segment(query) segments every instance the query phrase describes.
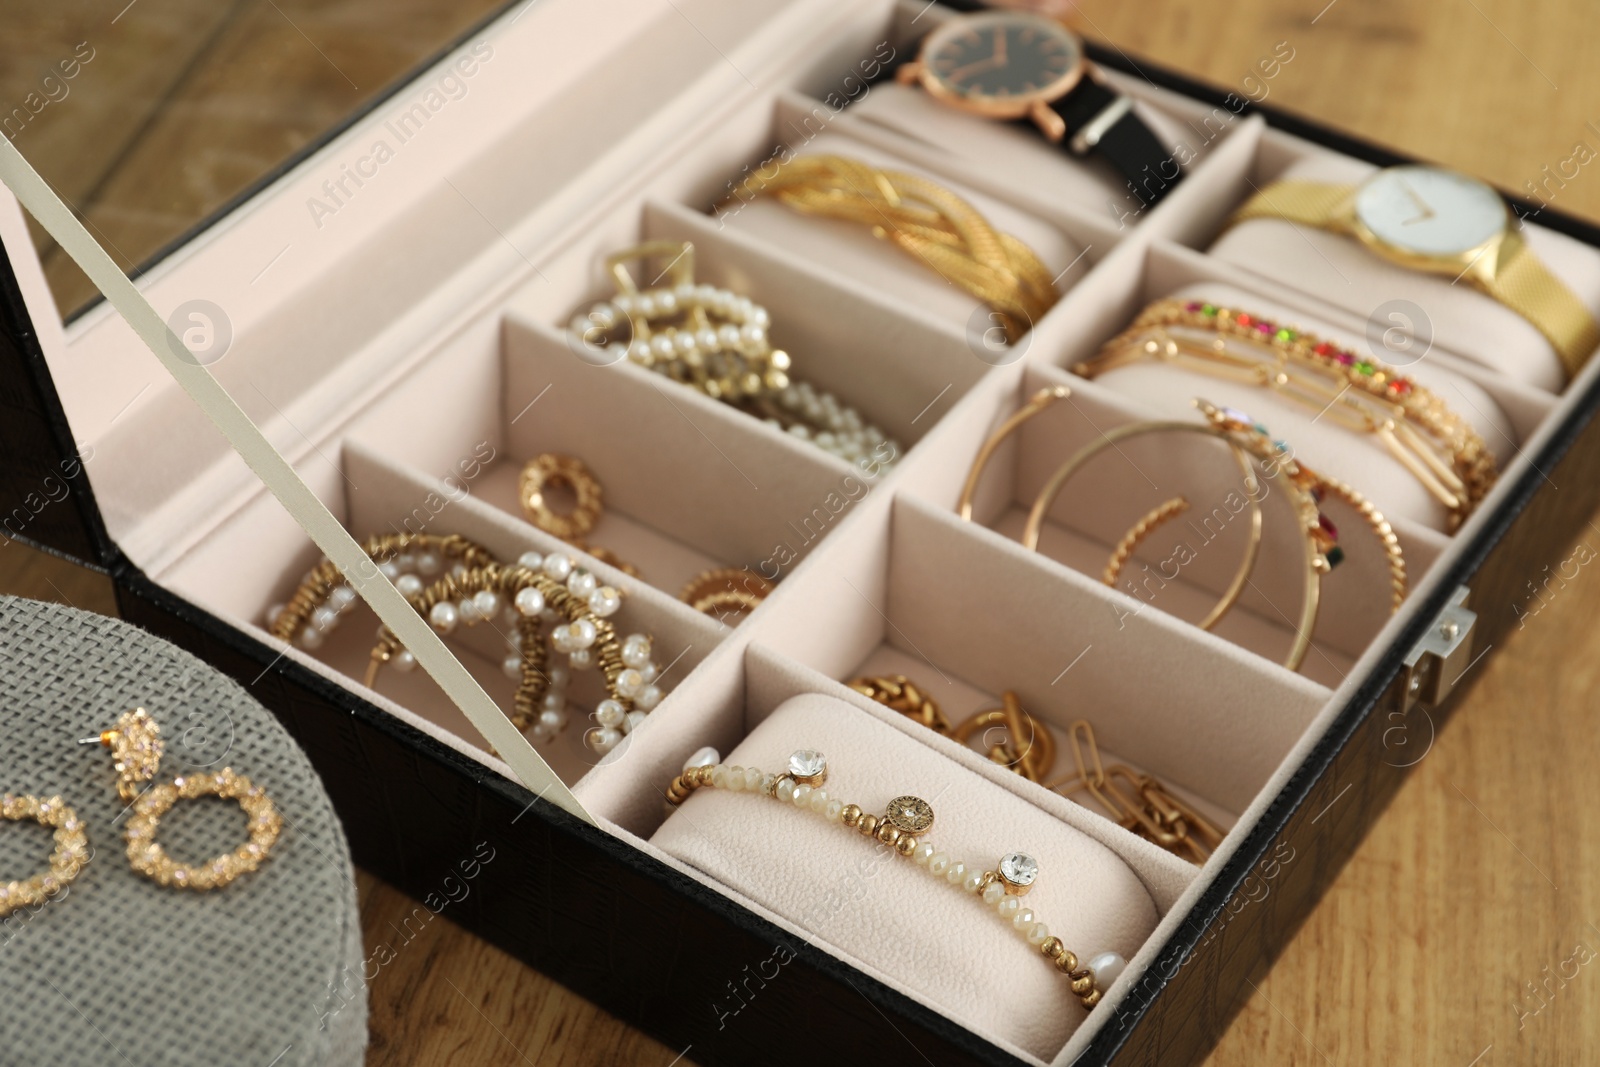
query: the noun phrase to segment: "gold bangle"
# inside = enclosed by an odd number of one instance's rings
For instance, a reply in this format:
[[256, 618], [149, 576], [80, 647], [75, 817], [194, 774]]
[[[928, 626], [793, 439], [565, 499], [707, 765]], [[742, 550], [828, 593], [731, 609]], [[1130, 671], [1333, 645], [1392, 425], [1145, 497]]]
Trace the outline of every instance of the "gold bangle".
[[854, 222], [868, 227], [873, 236], [893, 243], [994, 309], [1011, 344], [1023, 337], [1058, 300], [1050, 270], [1018, 238], [996, 231], [976, 209], [952, 191], [918, 175], [876, 168], [857, 160], [831, 155], [808, 155], [791, 160], [768, 176], [762, 168], [749, 176], [736, 187], [730, 199], [746, 200], [766, 194], [803, 213]]
[[[1208, 613], [1197, 625], [1208, 632], [1230, 611], [1241, 595], [1257, 562], [1261, 542], [1263, 521], [1255, 486], [1254, 473], [1248, 458], [1238, 447], [1230, 444], [1231, 451], [1244, 479], [1250, 515], [1247, 545], [1227, 589]], [[1064, 386], [1053, 386], [1040, 389], [1020, 408], [998, 426], [981, 447], [970, 468], [958, 500], [957, 513], [965, 521], [972, 521], [972, 503], [982, 474], [993, 455], [1013, 432], [1058, 401], [1071, 397], [1071, 390]], [[1167, 502], [1144, 518], [1115, 546], [1102, 577], [1104, 584], [1114, 587], [1122, 568], [1143, 539], [1160, 524], [1188, 507], [1188, 501], [1178, 499]], [[1037, 550], [1036, 533], [1033, 543], [1023, 542], [1031, 550]]]
[[[1388, 453], [1450, 512], [1450, 529], [1458, 528], [1496, 482], [1497, 464], [1476, 429], [1424, 386], [1374, 358], [1350, 351], [1309, 333], [1238, 310], [1196, 300], [1165, 299], [1145, 308], [1126, 331], [1105, 344], [1095, 356], [1071, 368], [1087, 379], [1146, 358], [1182, 365], [1209, 374], [1272, 390], [1296, 402], [1329, 414], [1340, 426], [1375, 435]], [[1215, 335], [1211, 344], [1199, 345], [1173, 330]], [[1229, 347], [1227, 341], [1241, 342], [1254, 356]]]
[[1299, 517], [1306, 550], [1305, 588], [1301, 615], [1290, 650], [1282, 665], [1291, 670], [1298, 670], [1310, 645], [1318, 609], [1321, 579], [1344, 559], [1334, 525], [1321, 513], [1320, 501], [1329, 495], [1339, 497], [1360, 513], [1384, 550], [1390, 574], [1392, 612], [1397, 610], [1406, 593], [1406, 577], [1402, 550], [1391, 526], [1371, 503], [1346, 484], [1322, 476], [1295, 460], [1285, 444], [1272, 440], [1265, 429], [1242, 413], [1195, 401], [1207, 422], [1160, 421], [1126, 424], [1103, 433], [1098, 440], [1081, 449], [1058, 468], [1035, 499], [1022, 539], [1026, 548], [1036, 548], [1044, 516], [1068, 480], [1092, 458], [1128, 438], [1158, 433], [1189, 433], [1221, 440], [1242, 449], [1273, 474], [1284, 473]]
[[932, 806], [918, 796], [904, 795], [890, 799], [881, 817], [867, 812], [861, 806], [836, 799], [822, 786], [827, 770], [827, 758], [816, 750], [800, 750], [790, 755], [786, 771], [774, 775], [754, 768], [723, 765], [715, 749], [701, 749], [665, 792], [669, 807], [681, 805], [697, 788], [719, 788], [734, 792], [759, 793], [841, 825], [892, 849], [939, 879], [981, 898], [1068, 980], [1071, 991], [1086, 1008], [1093, 1008], [1127, 964], [1116, 952], [1100, 953], [1084, 966], [1020, 899], [1037, 881], [1040, 867], [1034, 858], [1020, 851], [1006, 853], [993, 868], [967, 864], [941, 851], [925, 838], [935, 822]]

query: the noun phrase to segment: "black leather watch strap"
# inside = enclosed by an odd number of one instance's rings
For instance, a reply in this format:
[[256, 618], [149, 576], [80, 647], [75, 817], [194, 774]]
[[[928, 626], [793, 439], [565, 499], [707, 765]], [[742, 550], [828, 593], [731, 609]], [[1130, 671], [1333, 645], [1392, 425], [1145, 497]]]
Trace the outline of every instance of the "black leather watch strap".
[[[1053, 102], [1052, 109], [1065, 121], [1066, 129], [1063, 146], [1076, 154], [1101, 153], [1126, 178], [1134, 195], [1148, 208], [1161, 200], [1182, 177], [1182, 170], [1150, 129], [1117, 90], [1087, 75], [1072, 91]], [[1123, 113], [1112, 122], [1097, 130], [1097, 120], [1115, 112], [1111, 109], [1121, 109]], [[1085, 144], [1084, 136], [1097, 133]]]

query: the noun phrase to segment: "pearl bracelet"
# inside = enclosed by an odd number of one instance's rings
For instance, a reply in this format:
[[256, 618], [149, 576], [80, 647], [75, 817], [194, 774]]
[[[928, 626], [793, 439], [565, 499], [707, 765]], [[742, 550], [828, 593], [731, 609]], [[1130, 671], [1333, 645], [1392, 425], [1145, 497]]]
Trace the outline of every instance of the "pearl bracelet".
[[[766, 308], [729, 289], [694, 282], [693, 244], [664, 241], [644, 244], [610, 256], [606, 261], [618, 294], [575, 316], [568, 325], [575, 342], [596, 353], [615, 344], [626, 347], [626, 357], [636, 364], [745, 411], [854, 465], [871, 478], [892, 467], [902, 452], [898, 444], [831, 393], [792, 378], [790, 355], [772, 346], [768, 333], [771, 317]], [[624, 267], [627, 262], [659, 257], [670, 261], [666, 269], [670, 284], [641, 289]]]
[[[620, 635], [610, 620], [624, 605], [623, 592], [600, 584], [596, 577], [565, 552], [526, 552], [512, 565], [499, 564], [487, 550], [460, 535], [392, 534], [369, 537], [362, 546], [381, 572], [442, 637], [485, 622], [507, 637], [502, 672], [519, 683], [510, 718], [519, 731], [531, 733], [535, 741], [550, 741], [565, 730], [569, 720], [567, 688], [576, 672], [596, 668], [607, 693], [592, 712], [596, 726], [585, 731], [584, 740], [600, 756], [614, 749], [664, 698], [650, 637], [642, 633]], [[317, 649], [360, 600], [337, 565], [325, 559], [310, 571], [288, 603], [270, 608], [265, 622], [275, 636], [309, 651]], [[374, 688], [379, 670], [387, 665], [404, 674], [416, 669], [416, 658], [386, 626], [380, 627], [363, 682]], [[550, 652], [567, 657], [565, 665], [549, 664]]]
[[905, 795], [892, 799], [880, 817], [830, 795], [824, 787], [829, 762], [823, 753], [807, 749], [792, 753], [782, 774], [765, 773], [757, 768], [723, 765], [716, 750], [708, 747], [695, 752], [665, 793], [669, 809], [682, 804], [697, 788], [708, 787], [762, 794], [846, 827], [892, 848], [934, 877], [980, 898], [1069, 980], [1071, 991], [1086, 1008], [1093, 1008], [1127, 965], [1117, 952], [1101, 952], [1080, 969], [1078, 958], [1020, 900], [1037, 881], [1040, 866], [1032, 856], [1017, 850], [1004, 855], [992, 870], [966, 863], [943, 851], [923, 837], [935, 823], [932, 806], [920, 797]]

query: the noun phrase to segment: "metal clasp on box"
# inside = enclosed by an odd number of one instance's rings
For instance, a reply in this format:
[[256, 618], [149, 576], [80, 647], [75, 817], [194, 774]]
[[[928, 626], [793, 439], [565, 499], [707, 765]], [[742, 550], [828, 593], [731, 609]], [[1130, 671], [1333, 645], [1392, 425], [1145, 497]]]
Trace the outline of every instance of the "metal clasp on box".
[[1478, 616], [1464, 605], [1471, 591], [1464, 585], [1455, 590], [1450, 601], [1436, 618], [1428, 631], [1406, 656], [1402, 709], [1408, 711], [1419, 704], [1432, 708], [1442, 703], [1450, 694], [1472, 661], [1472, 633]]

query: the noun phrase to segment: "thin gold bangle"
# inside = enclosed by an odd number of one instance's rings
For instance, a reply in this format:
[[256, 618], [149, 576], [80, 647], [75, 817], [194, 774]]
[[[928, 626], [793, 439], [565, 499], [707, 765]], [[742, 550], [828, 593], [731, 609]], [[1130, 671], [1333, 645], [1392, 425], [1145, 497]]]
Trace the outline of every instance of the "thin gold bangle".
[[1293, 644], [1282, 665], [1291, 670], [1298, 670], [1310, 646], [1317, 616], [1322, 578], [1344, 557], [1336, 541], [1336, 531], [1321, 513], [1319, 503], [1323, 495], [1336, 495], [1350, 504], [1364, 517], [1387, 556], [1393, 597], [1390, 611], [1397, 610], [1406, 592], [1403, 554], [1397, 538], [1389, 524], [1371, 503], [1347, 485], [1322, 476], [1294, 460], [1283, 444], [1271, 441], [1263, 429], [1241, 414], [1224, 410], [1202, 401], [1195, 401], [1208, 422], [1161, 421], [1126, 424], [1103, 433], [1099, 439], [1081, 449], [1058, 468], [1035, 499], [1021, 540], [1026, 547], [1035, 549], [1046, 513], [1068, 480], [1095, 456], [1129, 438], [1167, 432], [1196, 434], [1239, 446], [1263, 463], [1272, 463], [1287, 477], [1301, 521], [1306, 558], [1303, 605]]
[[[1147, 306], [1128, 329], [1104, 345], [1096, 355], [1075, 365], [1072, 371], [1088, 379], [1144, 359], [1183, 364], [1203, 373], [1270, 389], [1291, 400], [1330, 414], [1330, 420], [1354, 432], [1372, 433], [1390, 455], [1450, 512], [1450, 529], [1459, 528], [1496, 481], [1496, 462], [1475, 428], [1426, 387], [1375, 358], [1351, 351], [1304, 331], [1236, 309], [1196, 300], [1165, 299]], [[1209, 346], [1171, 335], [1173, 329], [1206, 333], [1216, 338]], [[1241, 343], [1261, 358], [1227, 348], [1228, 341]]]
[[[970, 468], [957, 504], [958, 516], [965, 521], [972, 521], [972, 503], [980, 479], [991, 458], [1005, 440], [1022, 425], [1071, 393], [1068, 387], [1059, 385], [1040, 389], [1021, 407], [997, 427], [980, 449]], [[1239, 565], [1223, 595], [1199, 623], [1200, 628], [1209, 631], [1230, 611], [1241, 595], [1258, 560], [1263, 524], [1260, 506], [1254, 490], [1254, 471], [1246, 454], [1235, 445], [1232, 452], [1244, 478], [1251, 516], [1247, 544]], [[1114, 587], [1123, 565], [1142, 539], [1155, 529], [1163, 520], [1156, 518], [1159, 508], [1142, 519], [1114, 549], [1102, 578], [1104, 584]], [[1031, 550], [1037, 550], [1037, 534], [1033, 543], [1023, 542]], [[1173, 505], [1170, 500], [1163, 508]]]

